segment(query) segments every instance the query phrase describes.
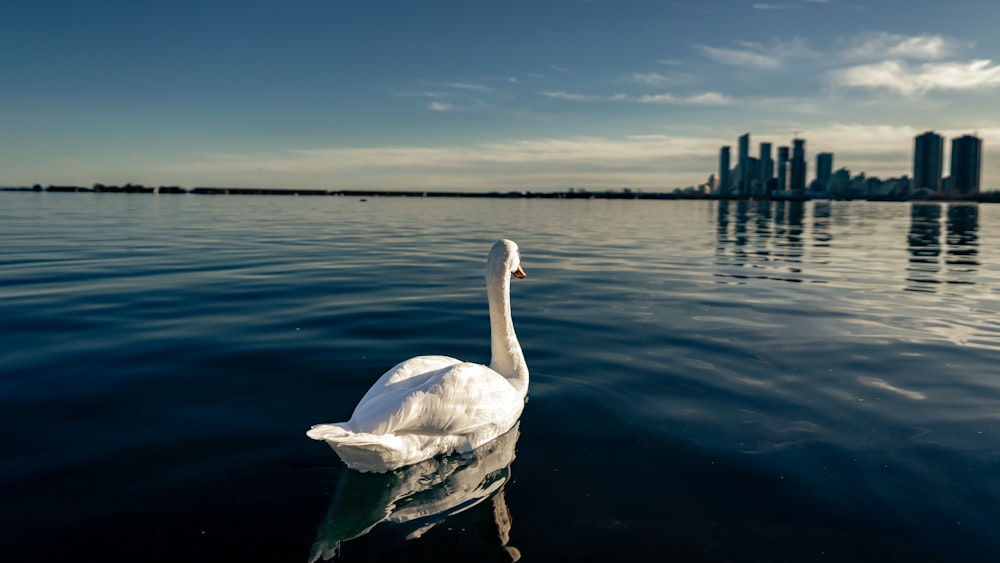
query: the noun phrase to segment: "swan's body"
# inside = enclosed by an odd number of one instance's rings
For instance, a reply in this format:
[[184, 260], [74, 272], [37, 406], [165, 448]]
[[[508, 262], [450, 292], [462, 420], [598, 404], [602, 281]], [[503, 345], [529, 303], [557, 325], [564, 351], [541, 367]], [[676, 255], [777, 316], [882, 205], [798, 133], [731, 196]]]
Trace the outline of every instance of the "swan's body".
[[443, 453], [471, 451], [508, 431], [519, 418], [524, 405], [528, 384], [528, 370], [511, 321], [509, 294], [510, 276], [523, 277], [517, 245], [510, 240], [499, 240], [491, 249], [487, 263], [486, 279], [490, 313], [492, 359], [489, 367], [444, 356], [419, 356], [400, 363], [380, 377], [359, 402], [348, 422], [313, 426], [307, 433], [310, 438], [326, 441], [349, 467], [362, 471], [384, 472], [422, 461]]

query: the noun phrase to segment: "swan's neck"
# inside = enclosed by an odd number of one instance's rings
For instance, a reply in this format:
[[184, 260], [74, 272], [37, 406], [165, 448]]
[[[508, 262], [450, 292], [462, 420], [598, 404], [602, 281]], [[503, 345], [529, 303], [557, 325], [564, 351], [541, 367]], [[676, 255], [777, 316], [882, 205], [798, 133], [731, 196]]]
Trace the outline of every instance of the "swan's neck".
[[514, 330], [511, 314], [509, 290], [510, 286], [510, 276], [504, 271], [500, 276], [495, 275], [487, 277], [487, 284], [491, 330], [491, 344], [492, 358], [490, 367], [508, 379], [512, 385], [524, 396], [528, 386], [528, 371], [525, 360]]

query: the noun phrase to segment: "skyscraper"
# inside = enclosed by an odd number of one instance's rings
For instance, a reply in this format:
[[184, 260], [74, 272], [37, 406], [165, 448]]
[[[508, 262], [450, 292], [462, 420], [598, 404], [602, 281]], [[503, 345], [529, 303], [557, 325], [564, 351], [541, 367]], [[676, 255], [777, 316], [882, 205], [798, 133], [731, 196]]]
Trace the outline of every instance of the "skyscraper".
[[833, 153], [819, 153], [817, 156], [817, 179], [824, 189], [829, 189], [830, 185], [833, 167]]
[[760, 175], [760, 162], [758, 158], [752, 157], [748, 157], [748, 183], [744, 191], [743, 195], [758, 195], [761, 191], [761, 183], [758, 179]]
[[925, 188], [935, 191], [941, 191], [943, 160], [943, 137], [932, 131], [928, 131], [915, 137], [914, 150], [913, 179], [913, 190]]
[[759, 165], [758, 178], [766, 184], [768, 180], [774, 177], [774, 162], [772, 158], [772, 143], [760, 143], [759, 156]]
[[790, 190], [804, 190], [807, 167], [805, 159], [805, 140], [801, 139], [794, 139], [793, 144], [790, 177]]
[[740, 195], [745, 195], [749, 189], [750, 179], [749, 152], [750, 134], [747, 133], [739, 137], [738, 144], [738, 168], [739, 172], [737, 194]]
[[720, 150], [719, 164], [718, 185], [717, 193], [720, 195], [728, 195], [731, 183], [730, 170], [730, 160], [731, 146], [723, 146]]
[[787, 173], [789, 157], [789, 147], [785, 146], [778, 147], [777, 155], [778, 153], [777, 171], [777, 191], [784, 191], [788, 189], [787, 177]]
[[952, 140], [950, 174], [953, 193], [961, 195], [978, 193], [980, 188], [982, 141], [976, 137], [969, 134]]

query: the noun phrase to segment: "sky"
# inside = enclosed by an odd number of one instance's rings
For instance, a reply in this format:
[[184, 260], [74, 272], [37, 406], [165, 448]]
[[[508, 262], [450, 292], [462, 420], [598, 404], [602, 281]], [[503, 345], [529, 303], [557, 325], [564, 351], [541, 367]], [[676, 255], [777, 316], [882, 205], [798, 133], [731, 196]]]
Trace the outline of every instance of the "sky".
[[983, 189], [1000, 189], [1000, 3], [995, 0], [518, 0], [494, 1], [330, 0], [232, 1], [6, 0], [0, 8], [0, 185], [111, 184], [343, 189], [494, 190], [632, 189], [654, 191], [700, 184], [718, 169], [718, 150], [749, 131], [754, 156], [759, 142], [788, 145], [795, 136], [805, 139], [811, 179], [817, 152], [834, 152], [834, 167], [885, 177], [912, 174], [913, 136], [930, 129], [946, 135], [946, 162], [952, 137], [972, 133], [984, 139]]

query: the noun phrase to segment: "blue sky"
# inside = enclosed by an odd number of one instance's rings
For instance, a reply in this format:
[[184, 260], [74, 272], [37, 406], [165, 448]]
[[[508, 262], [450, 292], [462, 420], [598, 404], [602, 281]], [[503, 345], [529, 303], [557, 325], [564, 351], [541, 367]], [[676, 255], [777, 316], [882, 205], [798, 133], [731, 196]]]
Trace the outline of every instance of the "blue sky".
[[430, 189], [563, 189], [568, 187], [662, 189], [701, 183], [716, 170], [718, 147], [750, 131], [755, 154], [759, 141], [788, 144], [796, 132], [807, 141], [811, 176], [817, 151], [835, 152], [835, 166], [882, 176], [910, 174], [913, 136], [930, 128], [951, 137], [974, 132], [984, 139], [984, 188], [1000, 188], [1000, 9], [996, 0], [720, 0], [344, 1], [340, 0], [224, 1], [10, 0], [0, 7], [0, 185], [126, 183], [198, 186]]

